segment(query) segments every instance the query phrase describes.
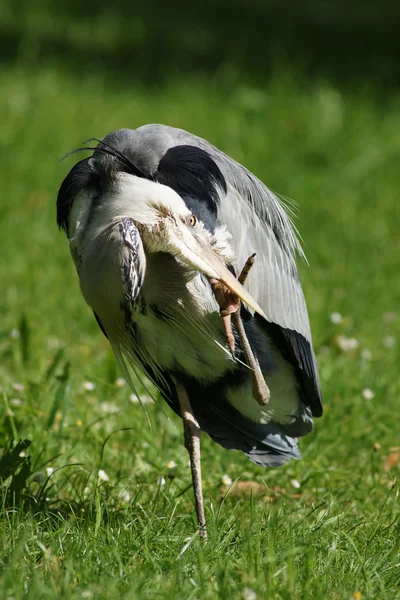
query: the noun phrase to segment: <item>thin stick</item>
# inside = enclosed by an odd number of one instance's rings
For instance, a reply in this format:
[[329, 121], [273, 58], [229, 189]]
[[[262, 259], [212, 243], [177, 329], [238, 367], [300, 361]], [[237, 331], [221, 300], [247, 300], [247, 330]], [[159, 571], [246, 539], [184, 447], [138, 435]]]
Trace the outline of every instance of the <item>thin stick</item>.
[[180, 383], [175, 380], [176, 387], [184, 426], [184, 434], [185, 446], [189, 453], [195, 502], [195, 506], [201, 539], [207, 539], [207, 533], [205, 519], [202, 486], [201, 464], [200, 457], [200, 428], [192, 409], [188, 395], [185, 388]]

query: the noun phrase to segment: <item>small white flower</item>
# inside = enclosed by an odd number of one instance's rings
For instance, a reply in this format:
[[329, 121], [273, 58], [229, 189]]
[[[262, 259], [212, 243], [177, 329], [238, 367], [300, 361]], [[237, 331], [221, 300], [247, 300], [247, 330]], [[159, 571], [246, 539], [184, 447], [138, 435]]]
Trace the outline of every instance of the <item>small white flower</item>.
[[372, 359], [372, 353], [369, 349], [365, 348], [361, 351], [361, 356], [364, 360], [368, 361]]
[[10, 404], [14, 406], [19, 406], [23, 403], [22, 402], [19, 398], [14, 398], [10, 399]]
[[362, 395], [364, 399], [369, 400], [373, 399], [375, 395], [373, 391], [369, 388], [365, 388], [362, 392]]
[[24, 391], [25, 387], [23, 384], [19, 383], [14, 383], [13, 382], [12, 387], [15, 391], [21, 392]]
[[164, 486], [166, 483], [166, 481], [164, 477], [163, 476], [159, 476], [161, 477], [158, 477], [157, 482], [159, 486]]
[[355, 338], [353, 337], [351, 337], [347, 339], [347, 346], [349, 350], [353, 350], [357, 349], [359, 345], [359, 341]]
[[332, 312], [330, 316], [330, 321], [334, 324], [339, 324], [341, 323], [343, 319], [342, 315], [338, 312]]
[[98, 477], [99, 481], [107, 482], [109, 481], [109, 477], [107, 473], [102, 469], [101, 468], [98, 472]]
[[223, 485], [228, 486], [232, 485], [232, 480], [228, 474], [224, 474], [221, 479]]
[[388, 313], [384, 313], [383, 318], [384, 322], [388, 323], [392, 323], [396, 321], [397, 319], [397, 314], [394, 312], [386, 312]]
[[123, 378], [121, 377], [116, 379], [115, 384], [116, 387], [121, 388], [125, 386], [126, 382], [127, 381]]
[[172, 460], [167, 463], [167, 467], [168, 469], [172, 469], [176, 467], [177, 465], [175, 461]]
[[111, 414], [120, 412], [120, 410], [118, 406], [112, 403], [107, 402], [103, 402], [100, 404], [100, 408], [102, 411], [103, 412], [107, 414]]
[[92, 391], [96, 388], [95, 383], [88, 381], [84, 381], [82, 385], [83, 389], [86, 391]]
[[148, 395], [142, 395], [140, 399], [143, 405], [144, 404], [149, 404], [153, 402], [153, 399]]
[[138, 403], [144, 404], [148, 404], [153, 402], [153, 400], [150, 396], [146, 395], [140, 396], [140, 400], [138, 397], [135, 393], [132, 393], [129, 398], [130, 402], [134, 404], [140, 404]]
[[358, 348], [359, 344], [359, 343], [357, 339], [353, 337], [349, 337], [349, 338], [343, 335], [341, 335], [336, 337], [336, 342], [340, 350], [344, 352], [349, 352], [354, 350]]
[[299, 481], [295, 479], [291, 479], [290, 482], [293, 488], [294, 487], [296, 489], [300, 489], [301, 487], [301, 485]]
[[22, 450], [19, 454], [19, 458], [20, 457], [22, 458], [26, 456], [26, 453], [23, 451]]
[[88, 590], [83, 590], [81, 593], [81, 598], [83, 598], [85, 600], [91, 600], [93, 597], [93, 593], [91, 590], [87, 589]]
[[54, 472], [54, 468], [52, 467], [47, 467], [46, 469], [46, 473], [49, 478]]
[[387, 335], [389, 336], [385, 336], [382, 341], [383, 345], [387, 348], [393, 348], [396, 344], [397, 342], [395, 337], [391, 335]]
[[55, 337], [52, 337], [47, 339], [47, 344], [48, 348], [53, 349], [57, 349], [61, 347], [62, 345], [62, 341]]
[[242, 599], [245, 600], [256, 600], [257, 598], [255, 591], [250, 588], [247, 587], [243, 589], [242, 594]]
[[17, 329], [12, 329], [10, 333], [10, 337], [14, 339], [16, 339], [20, 338], [20, 331]]
[[120, 499], [124, 502], [128, 504], [131, 498], [130, 492], [126, 489], [123, 489], [119, 494]]
[[87, 486], [86, 486], [83, 491], [84, 495], [88, 495], [90, 492], [90, 488]]

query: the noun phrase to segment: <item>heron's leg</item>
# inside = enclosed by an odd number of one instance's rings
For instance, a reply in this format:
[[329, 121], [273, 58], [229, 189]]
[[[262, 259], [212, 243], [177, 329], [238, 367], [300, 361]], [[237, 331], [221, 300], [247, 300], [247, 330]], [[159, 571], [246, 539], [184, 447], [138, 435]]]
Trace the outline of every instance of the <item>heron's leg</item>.
[[258, 360], [254, 355], [247, 337], [240, 314], [240, 309], [234, 313], [232, 317], [241, 342], [241, 344], [245, 357], [246, 363], [251, 370], [252, 384], [252, 394], [254, 399], [261, 405], [265, 405], [268, 403], [270, 396], [270, 391], [262, 373]]
[[[232, 318], [240, 339], [246, 362], [250, 369], [253, 382], [252, 388], [253, 397], [260, 405], [264, 405], [268, 403], [270, 395], [270, 391], [266, 383], [257, 359], [254, 355], [247, 337], [240, 314], [240, 299], [218, 280], [212, 279], [210, 281], [217, 301], [219, 305], [228, 345], [233, 355], [234, 354], [235, 344], [232, 328]], [[243, 286], [255, 261], [255, 254], [252, 254], [247, 260], [238, 278], [239, 281]]]
[[200, 457], [200, 427], [194, 415], [186, 389], [180, 383], [175, 380], [176, 387], [184, 426], [184, 434], [185, 446], [189, 453], [195, 502], [195, 506], [201, 538], [207, 539], [202, 488], [201, 464]]
[[[253, 380], [253, 388], [252, 392], [254, 397], [260, 405], [264, 405], [268, 403], [270, 396], [270, 391], [266, 383], [257, 359], [254, 355], [247, 337], [240, 314], [240, 310], [237, 310], [233, 315], [233, 319], [241, 341], [242, 348], [246, 358], [246, 362], [253, 372], [252, 378]], [[255, 261], [256, 254], [254, 252], [247, 260], [238, 278], [239, 281], [243, 286]]]

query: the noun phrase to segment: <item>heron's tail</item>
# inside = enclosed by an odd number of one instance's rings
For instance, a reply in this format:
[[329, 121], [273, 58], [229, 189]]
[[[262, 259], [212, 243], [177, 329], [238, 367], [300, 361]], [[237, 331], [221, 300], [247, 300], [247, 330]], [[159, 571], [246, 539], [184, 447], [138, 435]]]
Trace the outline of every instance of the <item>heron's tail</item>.
[[278, 467], [293, 459], [300, 459], [301, 455], [298, 446], [297, 439], [283, 434], [273, 433], [266, 434], [263, 440], [256, 439], [252, 437], [247, 436], [238, 430], [234, 430], [225, 423], [222, 432], [210, 431], [206, 424], [204, 428], [213, 440], [225, 448], [232, 450], [240, 450], [244, 452], [252, 462], [264, 467]]

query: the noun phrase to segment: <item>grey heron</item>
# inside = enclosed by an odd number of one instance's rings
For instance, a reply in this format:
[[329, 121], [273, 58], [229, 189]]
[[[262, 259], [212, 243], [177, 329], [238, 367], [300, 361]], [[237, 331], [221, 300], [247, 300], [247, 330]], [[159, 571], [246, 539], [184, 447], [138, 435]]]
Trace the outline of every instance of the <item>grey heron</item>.
[[86, 147], [94, 153], [76, 164], [62, 182], [57, 199], [57, 222], [66, 233], [84, 297], [128, 378], [130, 369], [145, 373], [174, 411], [183, 418], [185, 443], [190, 455], [196, 511], [201, 534], [206, 537], [200, 463], [200, 430], [204, 431], [223, 448], [241, 450], [257, 465], [274, 467], [300, 457], [297, 439], [313, 430], [313, 418], [322, 416], [321, 394], [306, 305], [296, 266], [296, 255], [303, 255], [292, 221], [280, 200], [251, 172], [206, 141], [183, 130], [161, 125], [146, 125], [135, 130], [121, 129]]

